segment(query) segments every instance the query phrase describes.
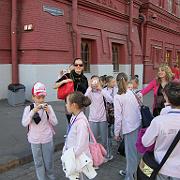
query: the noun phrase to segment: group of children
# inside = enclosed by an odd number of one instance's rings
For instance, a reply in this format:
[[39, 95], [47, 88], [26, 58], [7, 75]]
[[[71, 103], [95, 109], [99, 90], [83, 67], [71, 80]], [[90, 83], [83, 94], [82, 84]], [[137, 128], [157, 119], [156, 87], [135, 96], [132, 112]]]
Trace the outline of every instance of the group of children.
[[[139, 105], [135, 95], [138, 91], [139, 80], [137, 75], [128, 80], [128, 76], [124, 73], [119, 73], [115, 79], [113, 76], [92, 76], [89, 82], [89, 86], [84, 95], [80, 92], [76, 91], [68, 95], [66, 99], [66, 107], [68, 112], [72, 114], [68, 127], [67, 135], [63, 151], [63, 155], [72, 150], [72, 157], [76, 158], [74, 168], [70, 167], [71, 171], [71, 176], [66, 171], [66, 177], [72, 180], [75, 179], [79, 179], [83, 180], [87, 178], [92, 179], [95, 175], [95, 174], [91, 166], [92, 155], [89, 148], [89, 142], [92, 141], [89, 134], [89, 128], [91, 129], [96, 139], [101, 141], [107, 152], [104, 163], [113, 159], [112, 148], [112, 141], [113, 137], [117, 141], [124, 139], [125, 144], [126, 164], [126, 171], [120, 171], [120, 174], [125, 176], [125, 180], [134, 180], [140, 158], [135, 145], [137, 138], [139, 129], [141, 128], [141, 115]], [[54, 180], [55, 178], [53, 171], [53, 128], [58, 122], [53, 110], [51, 106], [45, 103], [46, 89], [43, 83], [38, 82], [33, 86], [32, 95], [34, 101], [33, 108], [27, 106], [24, 111], [22, 122], [23, 126], [28, 127], [28, 141], [30, 142], [37, 174], [38, 180], [44, 180], [47, 178]], [[176, 82], [172, 88], [176, 89], [175, 94], [171, 95], [167, 94], [172, 90], [167, 88], [164, 94], [170, 107], [169, 109], [176, 109], [175, 112], [180, 112], [180, 101], [178, 103], [174, 98], [180, 100], [180, 89], [180, 83]], [[147, 146], [151, 145], [159, 135], [159, 128], [155, 133], [151, 126], [143, 140], [144, 145]], [[173, 128], [180, 129], [180, 125], [178, 123], [179, 114], [175, 113], [171, 115], [172, 116], [177, 116], [175, 124]], [[85, 114], [84, 109], [89, 106], [89, 114], [88, 119]], [[176, 173], [171, 172], [172, 177], [180, 177], [179, 173], [175, 169]], [[90, 168], [89, 173], [91, 174], [87, 174], [83, 167]], [[148, 137], [151, 136], [151, 131], [156, 134], [153, 139]], [[161, 148], [168, 149], [164, 147], [169, 143], [165, 143]], [[170, 115], [164, 113], [167, 118], [167, 122]], [[85, 159], [91, 163], [85, 164], [84, 163]], [[166, 168], [162, 173], [166, 176]], [[37, 117], [39, 117], [39, 122], [35, 121]], [[180, 165], [178, 159], [176, 165]], [[172, 137], [167, 140], [170, 142]], [[84, 164], [83, 166], [82, 167], [78, 164]], [[156, 151], [159, 148], [155, 146]], [[161, 158], [157, 155], [159, 161]], [[157, 154], [161, 151], [162, 150], [158, 150]], [[97, 169], [100, 167], [92, 167]]]

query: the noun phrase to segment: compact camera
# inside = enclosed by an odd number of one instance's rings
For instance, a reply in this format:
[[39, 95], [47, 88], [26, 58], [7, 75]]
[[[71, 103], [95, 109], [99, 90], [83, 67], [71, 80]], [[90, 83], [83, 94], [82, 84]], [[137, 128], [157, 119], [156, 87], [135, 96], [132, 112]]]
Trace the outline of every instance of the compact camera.
[[47, 104], [46, 104], [40, 104], [40, 109], [44, 109], [46, 105], [47, 107]]
[[93, 80], [92, 83], [93, 87], [94, 86], [99, 82], [97, 80]]
[[41, 121], [41, 117], [40, 117], [38, 112], [36, 112], [33, 117], [34, 122], [37, 124]]
[[98, 80], [94, 79], [91, 84], [91, 87], [94, 89], [96, 89], [97, 83], [98, 85]]

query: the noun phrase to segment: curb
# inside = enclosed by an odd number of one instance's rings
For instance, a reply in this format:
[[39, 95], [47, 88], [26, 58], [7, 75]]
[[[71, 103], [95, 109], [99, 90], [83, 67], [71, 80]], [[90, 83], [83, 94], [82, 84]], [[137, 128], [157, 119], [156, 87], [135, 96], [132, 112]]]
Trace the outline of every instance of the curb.
[[[5, 164], [0, 164], [0, 174], [10, 170], [16, 167], [32, 162], [33, 160], [32, 154], [28, 154], [30, 155], [26, 155], [23, 157], [17, 158], [19, 159], [9, 161]], [[62, 150], [64, 143], [59, 143], [61, 144], [56, 144], [54, 149], [54, 153], [55, 152]]]

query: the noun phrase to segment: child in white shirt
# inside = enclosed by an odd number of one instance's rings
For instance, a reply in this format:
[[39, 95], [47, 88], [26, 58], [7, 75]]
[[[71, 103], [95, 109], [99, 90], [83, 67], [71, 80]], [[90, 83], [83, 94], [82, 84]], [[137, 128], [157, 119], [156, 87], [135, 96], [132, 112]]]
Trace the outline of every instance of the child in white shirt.
[[[115, 121], [114, 128], [115, 138], [118, 142], [121, 138], [124, 138], [125, 146], [126, 161], [127, 161], [126, 165], [125, 180], [134, 180], [134, 177], [136, 173], [139, 161], [139, 158], [137, 150], [135, 145], [137, 138], [139, 129], [141, 125], [141, 115], [138, 102], [134, 94], [131, 90], [128, 89], [128, 78], [126, 74], [124, 73], [119, 73], [116, 78], [118, 89], [118, 93], [115, 95], [114, 100], [114, 109]], [[123, 137], [121, 137], [121, 134], [123, 134]]]
[[[172, 108], [167, 114], [162, 115], [155, 117], [146, 131], [143, 137], [142, 138], [142, 142], [145, 147], [151, 146], [151, 145], [155, 143], [154, 154], [155, 158], [158, 163], [160, 163], [167, 151], [179, 130], [180, 130], [180, 81], [175, 81], [169, 83], [166, 88], [165, 93]], [[156, 180], [180, 180], [180, 143], [178, 143], [169, 157], [166, 162], [160, 170]]]

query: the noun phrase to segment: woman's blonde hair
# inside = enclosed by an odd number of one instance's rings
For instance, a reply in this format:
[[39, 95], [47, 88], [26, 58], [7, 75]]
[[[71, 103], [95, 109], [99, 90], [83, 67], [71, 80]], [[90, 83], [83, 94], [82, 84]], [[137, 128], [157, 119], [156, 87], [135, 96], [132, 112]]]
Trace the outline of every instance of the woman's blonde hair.
[[[172, 80], [174, 76], [174, 74], [172, 72], [170, 67], [166, 64], [161, 64], [158, 69], [160, 69], [164, 71], [165, 71], [166, 77], [166, 79], [168, 82]], [[161, 79], [157, 76], [157, 82], [160, 83], [161, 83]]]
[[127, 89], [128, 76], [124, 73], [122, 72], [123, 73], [119, 73], [116, 78], [118, 89], [118, 93], [119, 95], [124, 94], [126, 93]]

